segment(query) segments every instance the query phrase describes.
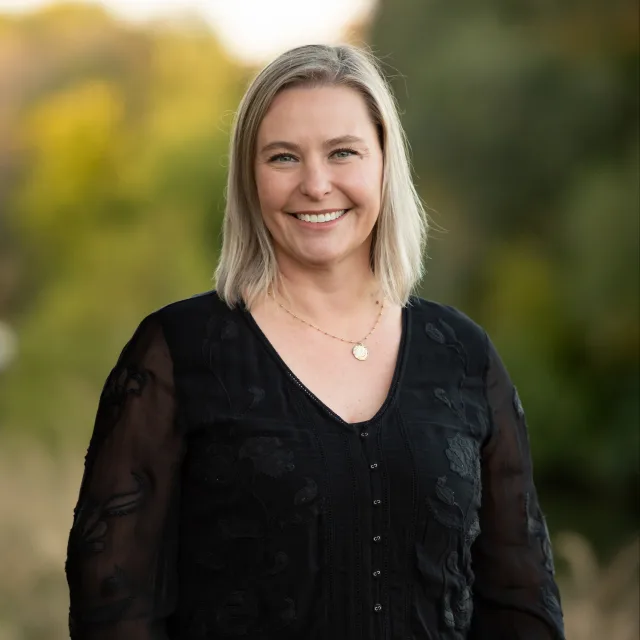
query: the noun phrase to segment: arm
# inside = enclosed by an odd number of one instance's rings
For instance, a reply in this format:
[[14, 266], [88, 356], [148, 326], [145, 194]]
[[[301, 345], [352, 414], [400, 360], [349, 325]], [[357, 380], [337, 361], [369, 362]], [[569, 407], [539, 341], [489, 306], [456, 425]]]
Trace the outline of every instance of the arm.
[[492, 640], [563, 640], [564, 636], [559, 592], [554, 579], [553, 562], [547, 528], [539, 504], [533, 480], [528, 434], [524, 413], [516, 390], [495, 348], [487, 337], [486, 393], [491, 432], [482, 452], [482, 476], [483, 494], [480, 515], [481, 533], [472, 548], [474, 570], [476, 575], [474, 590], [474, 612], [470, 638], [477, 640], [488, 638]]
[[176, 597], [175, 556], [177, 537], [177, 507], [179, 465], [182, 454], [182, 442], [176, 429], [172, 362], [160, 324], [152, 316], [143, 322], [127, 345], [107, 380], [101, 396], [93, 432], [85, 460], [85, 468], [69, 540], [65, 567], [70, 595], [69, 627], [72, 640], [159, 640], [166, 638], [163, 621], [174, 609]]

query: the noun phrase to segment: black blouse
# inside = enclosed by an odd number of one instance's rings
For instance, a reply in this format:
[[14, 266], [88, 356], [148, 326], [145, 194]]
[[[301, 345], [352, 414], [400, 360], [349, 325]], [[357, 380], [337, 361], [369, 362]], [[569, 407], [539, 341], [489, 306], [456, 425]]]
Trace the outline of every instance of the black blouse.
[[290, 372], [246, 309], [229, 310], [212, 291], [168, 306], [146, 317], [124, 349], [102, 392], [69, 540], [66, 570], [70, 593], [70, 630], [73, 640], [462, 640], [548, 640], [565, 638], [548, 533], [535, 490], [523, 407], [500, 359], [485, 332], [457, 309], [415, 298], [403, 310], [403, 333], [393, 380], [386, 401], [372, 420], [347, 424], [319, 400]]

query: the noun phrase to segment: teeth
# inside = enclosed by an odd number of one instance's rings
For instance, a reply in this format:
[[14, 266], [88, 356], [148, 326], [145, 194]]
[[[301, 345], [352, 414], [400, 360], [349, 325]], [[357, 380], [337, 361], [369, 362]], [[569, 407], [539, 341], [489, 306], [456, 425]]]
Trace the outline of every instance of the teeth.
[[323, 214], [295, 214], [296, 218], [302, 221], [317, 223], [332, 221], [340, 217], [346, 213], [347, 209], [336, 211], [331, 213]]

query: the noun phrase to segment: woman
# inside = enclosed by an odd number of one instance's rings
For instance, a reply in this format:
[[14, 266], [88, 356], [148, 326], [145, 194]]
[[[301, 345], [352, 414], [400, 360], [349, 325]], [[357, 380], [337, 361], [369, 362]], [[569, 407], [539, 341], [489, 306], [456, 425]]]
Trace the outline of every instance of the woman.
[[70, 537], [66, 569], [70, 588], [72, 638], [86, 640], [209, 639], [249, 638], [253, 640], [562, 639], [562, 618], [547, 529], [535, 493], [523, 408], [499, 357], [484, 331], [458, 310], [409, 295], [420, 277], [426, 221], [411, 181], [405, 144], [394, 102], [373, 58], [356, 48], [313, 45], [288, 51], [265, 68], [254, 80], [240, 104], [232, 137], [222, 255], [217, 271], [217, 290], [169, 305], [144, 319], [110, 374], [102, 394]]

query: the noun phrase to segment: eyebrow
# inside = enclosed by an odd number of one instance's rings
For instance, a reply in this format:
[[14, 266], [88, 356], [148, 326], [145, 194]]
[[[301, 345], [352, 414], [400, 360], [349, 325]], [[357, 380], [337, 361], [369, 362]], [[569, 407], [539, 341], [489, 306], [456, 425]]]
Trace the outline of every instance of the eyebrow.
[[[342, 144], [358, 144], [365, 145], [365, 141], [359, 137], [351, 135], [344, 135], [329, 139], [323, 142], [323, 148], [327, 149]], [[260, 153], [265, 153], [277, 149], [286, 149], [300, 153], [300, 147], [295, 143], [287, 141], [274, 141], [262, 147]]]

